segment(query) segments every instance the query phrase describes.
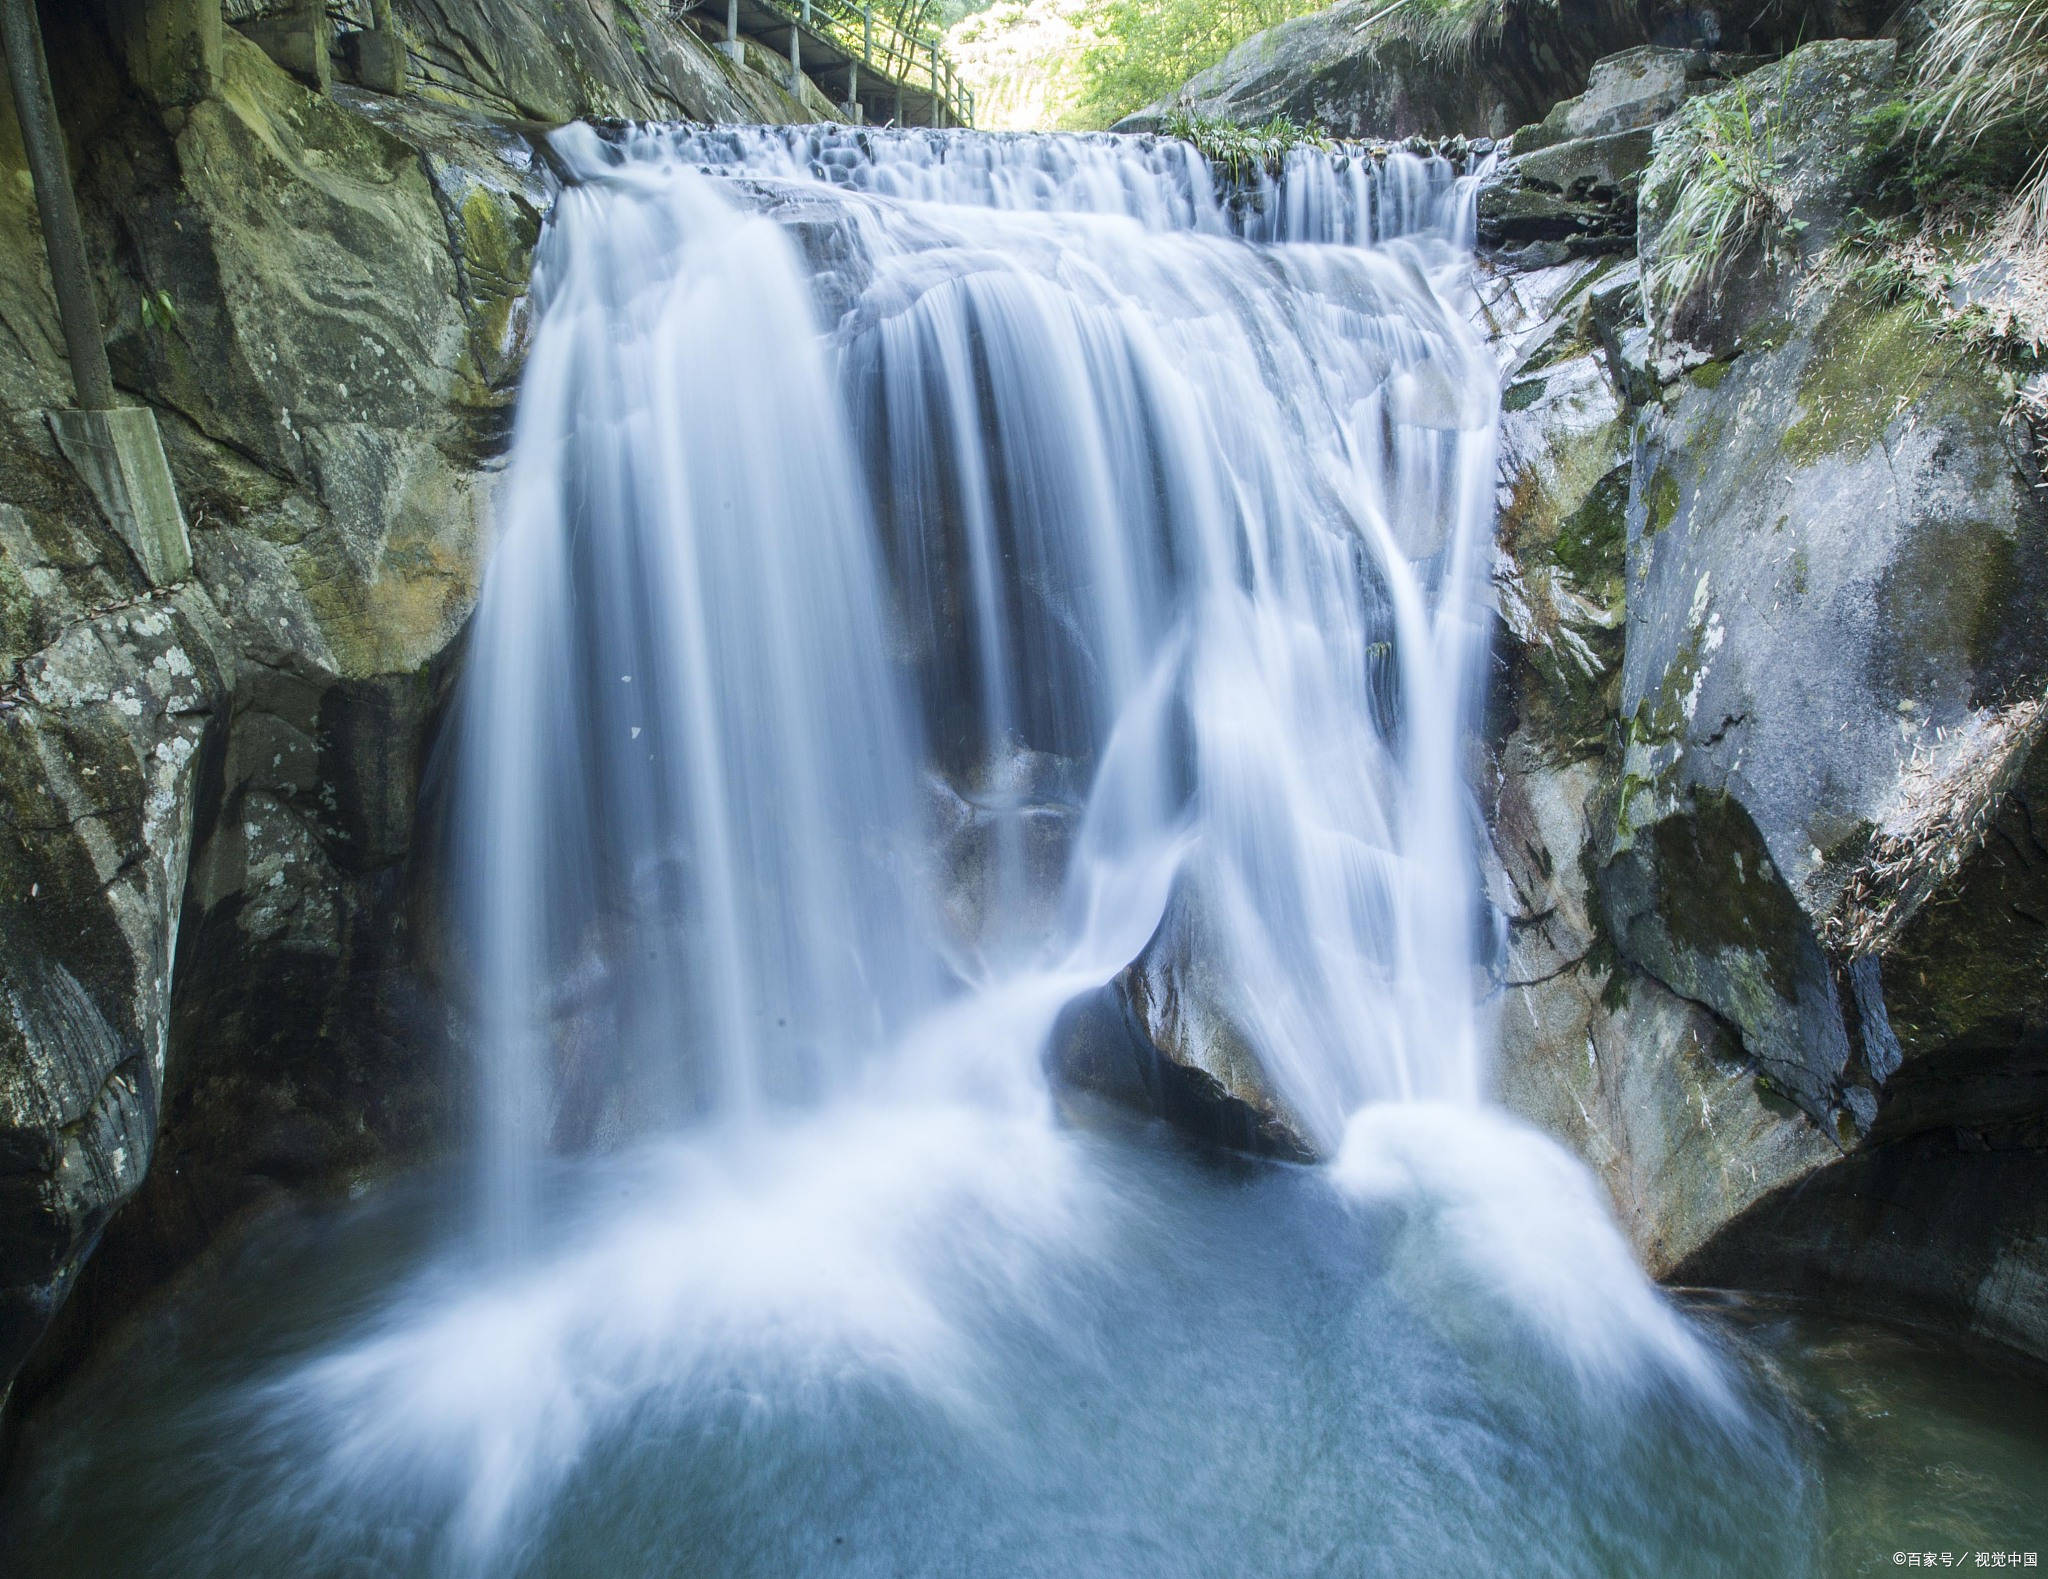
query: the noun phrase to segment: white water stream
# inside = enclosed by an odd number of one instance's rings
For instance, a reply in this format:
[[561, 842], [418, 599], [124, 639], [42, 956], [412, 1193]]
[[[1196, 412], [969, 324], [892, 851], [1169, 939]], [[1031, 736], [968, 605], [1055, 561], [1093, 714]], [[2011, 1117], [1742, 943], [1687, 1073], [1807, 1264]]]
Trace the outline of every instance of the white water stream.
[[[655, 130], [557, 139], [580, 181], [564, 194], [540, 262], [541, 324], [524, 390], [503, 536], [477, 619], [464, 723], [461, 893], [474, 899], [494, 1203], [516, 1216], [522, 1176], [564, 1119], [564, 1025], [607, 1044], [606, 1096], [630, 1089], [636, 1114], [742, 1123], [840, 1098], [860, 1084], [960, 1086], [969, 1065], [1032, 1085], [1047, 1011], [1135, 958], [1175, 892], [1217, 1004], [1322, 1149], [1367, 1101], [1478, 1100], [1482, 1054], [1474, 1010], [1474, 820], [1457, 768], [1482, 646], [1478, 578], [1492, 498], [1495, 376], [1460, 300], [1470, 203], [1444, 164], [1309, 156], [1268, 206], [1292, 233], [1394, 232], [1380, 247], [1250, 246], [1230, 237], [1206, 173], [1184, 145], [1086, 140]], [[902, 1052], [934, 1010], [975, 1021], [974, 1045], [922, 1062]], [[764, 218], [699, 169], [745, 176]]]

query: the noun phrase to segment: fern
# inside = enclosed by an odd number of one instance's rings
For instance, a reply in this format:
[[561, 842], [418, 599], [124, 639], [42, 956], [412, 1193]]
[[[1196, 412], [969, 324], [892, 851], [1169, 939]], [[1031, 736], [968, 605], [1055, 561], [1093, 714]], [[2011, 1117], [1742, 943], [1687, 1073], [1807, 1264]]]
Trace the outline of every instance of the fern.
[[1300, 146], [1331, 147], [1329, 141], [1318, 131], [1281, 114], [1256, 127], [1247, 127], [1225, 119], [1204, 117], [1183, 106], [1168, 113], [1163, 125], [1164, 134], [1192, 144], [1222, 180], [1239, 184], [1261, 171], [1277, 180], [1290, 150]]

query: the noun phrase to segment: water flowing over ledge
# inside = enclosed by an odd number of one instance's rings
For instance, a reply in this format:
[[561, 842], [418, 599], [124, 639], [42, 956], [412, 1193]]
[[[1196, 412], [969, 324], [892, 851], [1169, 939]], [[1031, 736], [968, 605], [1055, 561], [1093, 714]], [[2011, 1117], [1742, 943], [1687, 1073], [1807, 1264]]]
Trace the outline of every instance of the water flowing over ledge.
[[626, 127], [605, 136], [609, 154], [585, 145], [570, 157], [572, 173], [587, 179], [626, 161], [675, 160], [710, 174], [811, 182], [918, 202], [1035, 213], [1093, 213], [1126, 217], [1151, 230], [1185, 229], [1268, 242], [1319, 242], [1363, 246], [1403, 237], [1432, 236], [1463, 252], [1474, 245], [1472, 187], [1460, 174], [1483, 175], [1484, 160], [1462, 173], [1445, 157], [1356, 145], [1325, 148], [1307, 143], [1288, 152], [1278, 179], [1263, 168], [1226, 181], [1186, 141], [1104, 134], [1011, 134], [889, 131], [813, 125], [778, 127]]
[[[1481, 646], [1475, 577], [1491, 501], [1493, 374], [1455, 302], [1470, 198], [1446, 167], [1399, 156], [1336, 186], [1326, 155], [1296, 159], [1309, 193], [1276, 196], [1341, 232], [1378, 213], [1422, 226], [1377, 248], [1249, 247], [1226, 236], [1206, 173], [1188, 149], [1113, 140], [640, 130], [558, 139], [575, 173], [538, 268], [543, 317], [522, 408], [505, 533], [480, 609], [464, 730], [466, 894], [472, 896], [499, 1197], [560, 1121], [562, 1083], [540, 1065], [563, 1043], [556, 1003], [607, 1016], [646, 1103], [680, 1118], [841, 1090], [962, 986], [995, 998], [1107, 980], [1144, 949], [1169, 909], [1216, 1010], [1326, 1150], [1361, 1102], [1402, 1097], [1478, 1099], [1471, 818], [1456, 763]], [[782, 229], [733, 205], [699, 170], [728, 168], [804, 207], [802, 261]], [[1042, 1025], [999, 1056], [1034, 1060]]]

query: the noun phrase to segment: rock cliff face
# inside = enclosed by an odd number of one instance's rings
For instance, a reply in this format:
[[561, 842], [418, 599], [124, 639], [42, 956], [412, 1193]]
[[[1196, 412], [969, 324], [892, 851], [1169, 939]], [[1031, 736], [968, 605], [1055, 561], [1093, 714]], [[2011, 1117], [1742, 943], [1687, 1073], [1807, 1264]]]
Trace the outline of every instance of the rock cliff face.
[[163, 112], [125, 74], [99, 6], [67, 7], [44, 21], [120, 390], [156, 409], [192, 533], [190, 579], [153, 587], [104, 525], [55, 446], [44, 413], [71, 397], [12, 105], [0, 105], [0, 423], [0, 1121], [0, 1395], [80, 1275], [88, 1282], [37, 1363], [51, 1367], [237, 1213], [282, 1189], [334, 1185], [417, 1155], [444, 1136], [457, 1111], [438, 1012], [416, 978], [422, 754], [470, 607], [523, 344], [528, 256], [551, 196], [540, 133], [585, 114], [774, 122], [831, 112], [720, 56], [656, 6], [629, 0], [397, 0], [413, 90], [403, 99], [302, 83], [231, 25], [212, 94]]

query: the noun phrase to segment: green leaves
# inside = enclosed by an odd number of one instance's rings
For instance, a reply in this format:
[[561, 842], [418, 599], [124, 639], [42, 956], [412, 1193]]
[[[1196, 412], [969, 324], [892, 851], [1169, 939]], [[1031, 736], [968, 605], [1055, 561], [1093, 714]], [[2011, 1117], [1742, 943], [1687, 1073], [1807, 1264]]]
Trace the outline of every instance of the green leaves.
[[168, 291], [159, 290], [154, 292], [146, 292], [142, 295], [140, 305], [140, 319], [145, 330], [161, 333], [175, 329], [180, 321], [180, 315]]
[[1081, 63], [1084, 85], [1079, 101], [1086, 123], [1105, 126], [1127, 114], [1175, 93], [1191, 78], [1222, 59], [1232, 48], [1255, 34], [1288, 19], [1324, 8], [1328, 0], [1106, 0], [1095, 18], [1095, 40], [1084, 52]]

